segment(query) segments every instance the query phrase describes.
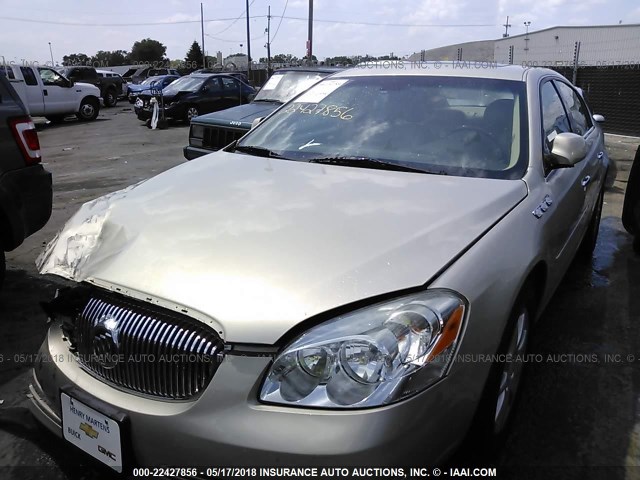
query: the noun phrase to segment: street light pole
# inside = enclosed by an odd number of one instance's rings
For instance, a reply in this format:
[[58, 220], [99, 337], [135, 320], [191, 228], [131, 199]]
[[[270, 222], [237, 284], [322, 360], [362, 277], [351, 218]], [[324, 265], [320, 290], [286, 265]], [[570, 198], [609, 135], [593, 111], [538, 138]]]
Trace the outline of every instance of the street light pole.
[[250, 81], [251, 62], [250, 39], [250, 24], [249, 20], [250, 16], [249, 7], [249, 0], [246, 0], [246, 19], [247, 41], [247, 76]]
[[51, 60], [51, 66], [53, 67], [55, 66], [54, 61], [54, 60], [52, 52], [52, 47], [51, 42], [48, 42], [50, 50]]
[[203, 9], [203, 3], [201, 3], [201, 23], [202, 51], [202, 56], [203, 68], [207, 68], [206, 63], [205, 45], [204, 42], [205, 42], [204, 35], [204, 30]]
[[271, 63], [270, 42], [270, 23], [271, 19], [270, 10], [270, 4], [268, 7], [268, 18], [267, 37], [268, 35], [267, 44], [267, 74], [270, 75], [271, 71]]
[[307, 60], [309, 65], [311, 65], [313, 53], [313, 0], [309, 0], [309, 5], [308, 28], [307, 52]]

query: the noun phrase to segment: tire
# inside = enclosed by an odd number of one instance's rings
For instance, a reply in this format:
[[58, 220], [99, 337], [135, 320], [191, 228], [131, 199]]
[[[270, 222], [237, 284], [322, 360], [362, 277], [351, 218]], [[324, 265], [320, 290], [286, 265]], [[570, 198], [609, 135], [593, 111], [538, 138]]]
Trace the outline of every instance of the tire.
[[599, 230], [602, 211], [604, 194], [604, 189], [603, 187], [599, 194], [587, 229], [578, 250], [578, 257], [585, 262], [590, 262], [592, 258], [596, 245]]
[[[519, 397], [519, 389], [526, 364], [525, 359], [533, 321], [534, 304], [532, 292], [525, 288], [515, 303], [506, 326], [497, 352], [499, 360], [504, 357], [505, 361], [497, 361], [492, 364], [488, 379], [472, 425], [471, 435], [475, 448], [480, 448], [483, 455], [492, 459], [504, 443], [506, 439], [511, 418]], [[507, 355], [511, 355], [512, 361], [506, 361]]]
[[115, 90], [112, 89], [108, 89], [105, 93], [103, 99], [105, 107], [109, 108], [111, 107], [115, 107], [117, 103], [118, 99]]
[[79, 110], [76, 115], [79, 120], [84, 121], [92, 121], [96, 119], [99, 113], [99, 106], [98, 101], [94, 98], [86, 98], [82, 100]]
[[199, 111], [197, 106], [195, 105], [190, 105], [186, 107], [185, 117], [185, 121], [190, 122], [192, 118], [193, 118], [199, 115]]
[[55, 115], [53, 116], [46, 116], [45, 118], [48, 120], [53, 124], [58, 124], [63, 123], [66, 117], [66, 115]]

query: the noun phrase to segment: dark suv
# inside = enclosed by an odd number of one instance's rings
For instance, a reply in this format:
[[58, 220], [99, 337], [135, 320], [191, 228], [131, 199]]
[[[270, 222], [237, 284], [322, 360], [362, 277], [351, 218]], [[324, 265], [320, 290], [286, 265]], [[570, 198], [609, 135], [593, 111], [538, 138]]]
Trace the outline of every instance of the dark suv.
[[35, 127], [19, 97], [5, 77], [0, 76], [0, 287], [4, 279], [5, 269], [5, 251], [10, 251], [21, 245], [24, 239], [44, 226], [50, 218], [52, 206], [52, 187], [51, 174], [41, 166], [40, 145]]

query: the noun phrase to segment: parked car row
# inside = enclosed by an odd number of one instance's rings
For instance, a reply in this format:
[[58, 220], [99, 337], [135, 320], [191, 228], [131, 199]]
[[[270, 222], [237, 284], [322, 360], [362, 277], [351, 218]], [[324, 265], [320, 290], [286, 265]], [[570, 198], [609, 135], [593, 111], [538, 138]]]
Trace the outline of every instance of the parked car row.
[[[224, 74], [193, 74], [181, 77], [162, 89], [161, 101], [164, 106], [164, 117], [169, 118], [188, 121], [197, 116], [206, 113], [225, 109], [250, 102], [257, 93], [254, 88], [231, 76]], [[146, 121], [151, 118], [153, 110], [151, 99], [154, 95], [142, 92], [138, 95], [134, 109], [137, 116], [141, 121]]]
[[[577, 90], [561, 75], [548, 69], [501, 66], [495, 69], [451, 68], [413, 70], [388, 65], [384, 68], [344, 70], [314, 83], [316, 72], [307, 73], [308, 90], [277, 89], [287, 78], [285, 72], [263, 88], [265, 103], [272, 99], [276, 110], [241, 138], [212, 153], [81, 207], [38, 259], [39, 271], [75, 281], [77, 287], [63, 291], [46, 307], [52, 323], [37, 358], [70, 358], [64, 362], [38, 361], [29, 397], [33, 414], [56, 435], [119, 473], [135, 466], [284, 465], [438, 465], [447, 459], [471, 429], [481, 450], [503, 439], [517, 398], [532, 330], [575, 256], [590, 259], [598, 233], [608, 159], [599, 122]], [[211, 105], [222, 107], [225, 76], [195, 74], [164, 87], [168, 112], [187, 119]], [[139, 97], [137, 115], [149, 116], [147, 104]], [[86, 431], [86, 417], [102, 428]], [[231, 100], [244, 101], [242, 84]], [[157, 442], [159, 434], [173, 441]]]

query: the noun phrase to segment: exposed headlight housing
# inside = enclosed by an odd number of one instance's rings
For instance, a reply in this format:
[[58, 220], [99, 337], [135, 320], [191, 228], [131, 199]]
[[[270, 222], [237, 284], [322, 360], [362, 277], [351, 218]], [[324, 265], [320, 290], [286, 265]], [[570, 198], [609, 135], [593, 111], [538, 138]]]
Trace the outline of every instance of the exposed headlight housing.
[[445, 376], [449, 369], [462, 328], [467, 302], [458, 294], [448, 290], [433, 289], [374, 305], [340, 316], [311, 329], [283, 349], [274, 360], [261, 389], [260, 398], [263, 402], [309, 407], [342, 408], [359, 408], [385, 405], [408, 397], [425, 389]]
[[190, 128], [189, 138], [189, 142], [191, 146], [202, 147], [203, 145], [204, 131], [204, 125], [192, 124]]

